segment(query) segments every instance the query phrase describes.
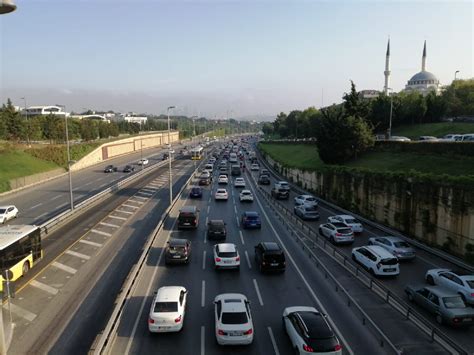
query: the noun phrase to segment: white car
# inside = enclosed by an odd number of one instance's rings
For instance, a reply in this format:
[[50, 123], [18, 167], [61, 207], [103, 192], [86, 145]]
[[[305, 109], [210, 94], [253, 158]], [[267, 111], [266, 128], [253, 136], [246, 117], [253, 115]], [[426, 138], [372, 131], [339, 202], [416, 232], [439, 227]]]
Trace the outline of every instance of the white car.
[[363, 231], [363, 225], [356, 219], [353, 216], [349, 215], [334, 215], [336, 216], [331, 216], [327, 218], [328, 223], [332, 223], [337, 222], [343, 223], [350, 227], [354, 233], [362, 233]]
[[244, 178], [238, 177], [239, 178], [235, 178], [234, 183], [234, 187], [241, 187], [245, 188], [246, 186], [246, 184]]
[[149, 160], [145, 158], [143, 158], [139, 160], [137, 164], [141, 166], [147, 165], [149, 164]]
[[426, 274], [425, 277], [428, 283], [432, 285], [439, 285], [461, 295], [461, 296], [465, 302], [471, 305], [474, 305], [474, 275], [469, 273], [461, 272], [460, 271], [456, 272], [448, 269], [429, 269]]
[[240, 202], [246, 202], [244, 201], [253, 202], [253, 200], [254, 200], [252, 192], [249, 190], [242, 190], [239, 195]]
[[211, 175], [212, 173], [214, 168], [213, 164], [206, 164], [203, 170], [204, 171], [208, 171]]
[[283, 312], [283, 324], [286, 332], [297, 354], [312, 354], [316, 353], [323, 354], [339, 355], [342, 354], [342, 347], [338, 339], [327, 320], [327, 316], [321, 313], [313, 307], [303, 306], [286, 307]]
[[166, 286], [158, 289], [151, 305], [148, 322], [149, 331], [153, 333], [170, 332], [178, 332], [182, 329], [184, 321], [187, 295], [188, 291], [184, 287], [178, 286]]
[[214, 301], [215, 327], [216, 340], [219, 345], [247, 345], [252, 343], [253, 339], [254, 330], [250, 308], [250, 304], [245, 295], [236, 293], [228, 293], [216, 296]]
[[257, 164], [252, 164], [251, 167], [251, 171], [259, 171], [259, 165]]
[[353, 248], [352, 253], [352, 259], [361, 265], [373, 275], [382, 276], [395, 276], [399, 274], [399, 263], [397, 258], [387, 250], [379, 246], [364, 246], [362, 247]]
[[218, 180], [218, 184], [228, 184], [228, 177], [225, 175], [219, 175]]
[[320, 225], [318, 230], [320, 235], [326, 238], [331, 242], [335, 244], [341, 244], [345, 243], [352, 244], [354, 241], [354, 233], [350, 227], [343, 223], [339, 222], [332, 223], [328, 223]]
[[302, 205], [304, 204], [309, 206], [316, 207], [318, 206], [318, 202], [316, 198], [314, 196], [310, 195], [299, 195], [294, 198], [294, 201], [295, 205]]
[[228, 200], [228, 193], [226, 189], [217, 189], [215, 193], [215, 200]]
[[17, 217], [19, 211], [18, 210], [14, 205], [9, 205], [11, 206], [0, 206], [0, 224], [4, 224], [5, 223], [9, 220]]
[[215, 269], [227, 268], [231, 268], [239, 270], [240, 268], [240, 257], [237, 249], [235, 244], [231, 243], [221, 243], [215, 245], [213, 251], [214, 259], [214, 263]]

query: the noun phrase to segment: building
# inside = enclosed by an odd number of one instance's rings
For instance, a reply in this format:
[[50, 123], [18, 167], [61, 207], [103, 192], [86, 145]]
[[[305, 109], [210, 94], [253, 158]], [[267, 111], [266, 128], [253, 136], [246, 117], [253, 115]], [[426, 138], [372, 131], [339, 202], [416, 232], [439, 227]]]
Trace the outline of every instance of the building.
[[31, 106], [26, 109], [26, 111], [22, 109], [22, 114], [25, 115], [27, 114], [30, 117], [41, 115], [53, 115], [70, 116], [70, 113], [66, 112], [62, 110], [62, 107], [58, 106]]
[[426, 70], [426, 59], [427, 55], [426, 48], [426, 40], [424, 44], [422, 59], [421, 71], [412, 76], [408, 81], [404, 91], [416, 91], [426, 95], [433, 90], [438, 95], [440, 91], [440, 83], [436, 76], [432, 73]]
[[110, 120], [106, 117], [103, 115], [95, 114], [92, 114], [88, 115], [77, 115], [71, 116], [72, 118], [81, 119], [79, 120], [86, 119], [100, 121], [108, 123], [110, 123]]
[[367, 99], [372, 99], [377, 97], [380, 95], [380, 91], [376, 90], [361, 90], [360, 93], [362, 97], [362, 98]]
[[125, 121], [133, 123], [145, 124], [147, 121], [147, 117], [141, 116], [125, 116], [123, 117]]

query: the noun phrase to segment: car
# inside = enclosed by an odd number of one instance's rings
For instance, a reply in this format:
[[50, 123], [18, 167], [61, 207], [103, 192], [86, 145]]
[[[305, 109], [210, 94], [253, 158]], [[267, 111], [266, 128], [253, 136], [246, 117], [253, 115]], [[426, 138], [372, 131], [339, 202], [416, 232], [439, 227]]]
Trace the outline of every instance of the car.
[[279, 189], [281, 190], [285, 190], [289, 192], [290, 190], [290, 186], [288, 182], [286, 181], [277, 181], [274, 186]]
[[162, 160], [167, 160], [169, 158], [169, 154], [167, 153], [163, 153]]
[[242, 187], [245, 188], [246, 186], [246, 184], [244, 178], [238, 177], [239, 178], [235, 178], [234, 183], [234, 187], [238, 188]]
[[279, 188], [277, 184], [275, 184], [271, 191], [271, 196], [276, 199], [289, 199], [289, 190], [281, 188]]
[[352, 248], [352, 259], [356, 262], [360, 264], [374, 276], [395, 276], [399, 274], [399, 265], [398, 260], [395, 256], [385, 249], [379, 246], [364, 246], [360, 247]]
[[203, 171], [208, 171], [211, 175], [212, 173], [214, 168], [213, 164], [206, 164]]
[[227, 232], [226, 229], [226, 223], [222, 220], [209, 220], [208, 225], [207, 234], [207, 238], [210, 239], [226, 239]]
[[414, 248], [410, 246], [407, 242], [402, 239], [398, 237], [388, 236], [384, 236], [382, 237], [373, 237], [369, 238], [368, 243], [370, 245], [377, 245], [383, 247], [394, 255], [400, 260], [413, 260], [416, 256]]
[[294, 213], [299, 217], [304, 220], [318, 220], [320, 219], [320, 215], [316, 207], [308, 205], [300, 205], [294, 206]]
[[185, 239], [170, 238], [167, 243], [165, 251], [165, 264], [180, 263], [188, 263], [191, 255], [191, 243], [189, 240]]
[[289, 338], [293, 348], [296, 354], [311, 354], [316, 353], [338, 355], [342, 354], [342, 347], [340, 342], [327, 320], [327, 316], [313, 307], [305, 306], [293, 306], [284, 308], [282, 318], [283, 326]]
[[318, 201], [314, 196], [310, 195], [299, 195], [295, 197], [294, 200], [295, 205], [301, 205], [305, 204], [311, 206], [317, 207], [318, 205]]
[[214, 262], [214, 266], [216, 270], [226, 268], [230, 268], [240, 270], [240, 257], [236, 245], [232, 243], [219, 243], [214, 246], [213, 250]]
[[426, 272], [425, 278], [428, 283], [432, 285], [439, 285], [444, 287], [459, 294], [467, 304], [474, 305], [474, 276], [473, 274], [461, 271], [455, 271], [447, 269], [431, 269]]
[[334, 244], [352, 244], [354, 241], [354, 233], [350, 227], [343, 223], [339, 222], [334, 222], [332, 223], [328, 223], [320, 225], [318, 230], [320, 235], [328, 239]]
[[216, 190], [214, 198], [216, 200], [223, 200], [227, 201], [228, 199], [228, 193], [226, 189], [225, 189], [220, 188]]
[[255, 261], [260, 271], [260, 272], [271, 271], [277, 271], [284, 272], [286, 268], [286, 262], [285, 255], [278, 243], [272, 242], [261, 242], [254, 247], [255, 255]]
[[215, 164], [216, 162], [216, 158], [215, 157], [211, 157], [208, 162], [210, 163], [208, 164]]
[[258, 184], [265, 185], [270, 185], [271, 181], [268, 175], [260, 175], [258, 179]]
[[116, 166], [112, 165], [108, 165], [104, 168], [104, 172], [107, 173], [117, 172], [118, 170], [118, 168]]
[[212, 181], [211, 177], [209, 173], [210, 172], [205, 171], [204, 172], [203, 171], [199, 177], [199, 185], [210, 185]]
[[217, 295], [214, 300], [215, 330], [216, 340], [219, 345], [248, 345], [253, 342], [254, 330], [250, 307], [250, 303], [245, 295], [236, 293], [227, 293], [223, 294]]
[[19, 211], [16, 206], [12, 205], [7, 205], [9, 206], [0, 206], [0, 224], [3, 224], [12, 219], [17, 218]]
[[242, 226], [244, 229], [249, 228], [256, 228], [260, 229], [261, 227], [261, 220], [259, 215], [258, 212], [254, 211], [246, 211], [242, 213], [241, 223], [242, 221]]
[[249, 190], [245, 190], [247, 189], [240, 191], [239, 198], [240, 202], [253, 202], [254, 198], [252, 192]]
[[336, 216], [331, 216], [327, 218], [328, 223], [332, 223], [337, 222], [343, 223], [350, 227], [354, 233], [362, 233], [363, 231], [363, 225], [356, 219], [353, 216], [349, 215], [334, 215]]
[[201, 187], [197, 186], [195, 186], [190, 189], [190, 195], [189, 193], [190, 198], [202, 198], [203, 191]]
[[188, 206], [184, 206], [180, 209], [178, 217], [178, 229], [196, 229], [198, 228], [199, 220], [199, 209], [195, 206], [192, 205]]
[[403, 136], [392, 136], [387, 139], [389, 141], [408, 142], [411, 142], [411, 139]]
[[145, 158], [143, 158], [139, 160], [137, 164], [140, 166], [148, 165], [149, 164], [149, 160]]
[[461, 296], [456, 292], [440, 286], [412, 285], [406, 285], [405, 292], [409, 300], [417, 304], [431, 313], [435, 314], [436, 320], [439, 324], [446, 324], [452, 326], [470, 326], [474, 324], [474, 308], [467, 306]]
[[240, 176], [241, 174], [241, 166], [238, 164], [235, 164], [231, 165], [231, 175], [234, 176]]
[[127, 173], [132, 172], [134, 172], [135, 169], [136, 168], [131, 165], [126, 165], [123, 170], [123, 172]]
[[463, 135], [459, 134], [449, 134], [445, 135], [441, 138], [438, 140], [442, 141], [446, 141], [450, 142], [461, 141]]
[[219, 164], [220, 169], [222, 167], [227, 168], [227, 161], [226, 159], [222, 159]]
[[421, 141], [430, 141], [434, 142], [438, 141], [438, 138], [433, 136], [419, 136], [418, 140]]
[[259, 173], [259, 176], [265, 175], [270, 176], [270, 174], [269, 170], [265, 169], [261, 169]]
[[258, 164], [254, 163], [250, 165], [252, 166], [251, 167], [250, 170], [253, 171], [259, 171], [259, 169], [260, 169]]
[[183, 328], [186, 307], [186, 303], [188, 291], [184, 287], [178, 286], [165, 286], [158, 289], [152, 302], [148, 320], [148, 328], [151, 333], [174, 332], [178, 332]]
[[228, 184], [228, 176], [226, 175], [221, 174], [220, 176], [219, 174], [218, 180], [218, 184]]

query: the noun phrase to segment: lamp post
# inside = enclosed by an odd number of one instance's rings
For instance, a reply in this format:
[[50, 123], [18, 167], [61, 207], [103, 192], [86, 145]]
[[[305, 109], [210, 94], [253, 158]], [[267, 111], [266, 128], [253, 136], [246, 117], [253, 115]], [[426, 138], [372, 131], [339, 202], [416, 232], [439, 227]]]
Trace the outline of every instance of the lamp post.
[[27, 106], [26, 97], [24, 97], [20, 98], [24, 100], [25, 113], [25, 117], [27, 124], [26, 130], [27, 138], [27, 144], [29, 148], [30, 146], [29, 132], [30, 128], [29, 126], [28, 115]]
[[392, 127], [392, 122], [393, 104], [393, 89], [391, 88], [387, 88], [387, 91], [391, 91], [391, 93], [389, 93], [390, 97], [390, 110], [389, 123], [388, 134], [388, 138], [391, 139]]
[[71, 163], [70, 150], [70, 146], [68, 132], [68, 121], [66, 109], [66, 106], [62, 105], [63, 109], [64, 109], [65, 125], [66, 142], [67, 146], [67, 158], [69, 182], [70, 205], [71, 212], [74, 208], [74, 202], [73, 198], [72, 181]]
[[170, 131], [170, 116], [169, 114], [170, 110], [175, 108], [175, 106], [170, 106], [167, 108], [167, 112], [168, 132], [168, 152], [169, 172], [169, 183], [170, 203], [170, 207], [172, 204], [173, 199], [172, 188], [172, 179], [171, 160], [171, 150]]
[[457, 70], [456, 70], [454, 74], [454, 81], [458, 80], [457, 79], [457, 74], [461, 71]]
[[9, 13], [15, 11], [17, 7], [16, 6], [13, 1], [14, 0], [0, 0], [0, 15]]

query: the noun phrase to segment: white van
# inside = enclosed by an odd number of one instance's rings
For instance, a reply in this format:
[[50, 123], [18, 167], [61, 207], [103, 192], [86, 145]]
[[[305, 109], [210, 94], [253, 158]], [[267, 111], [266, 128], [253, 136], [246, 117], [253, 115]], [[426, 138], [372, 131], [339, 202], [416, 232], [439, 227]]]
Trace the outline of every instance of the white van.
[[352, 259], [360, 264], [368, 270], [372, 275], [383, 276], [394, 276], [399, 275], [399, 265], [398, 258], [388, 251], [380, 246], [370, 245], [354, 248], [352, 249]]

